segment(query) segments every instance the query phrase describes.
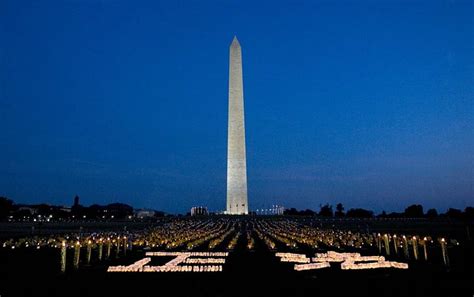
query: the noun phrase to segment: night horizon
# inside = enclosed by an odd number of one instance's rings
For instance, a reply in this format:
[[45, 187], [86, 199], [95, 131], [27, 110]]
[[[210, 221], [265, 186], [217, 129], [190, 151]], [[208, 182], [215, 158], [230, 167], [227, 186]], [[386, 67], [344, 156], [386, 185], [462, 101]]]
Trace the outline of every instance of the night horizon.
[[474, 65], [472, 3], [420, 2], [410, 5], [397, 2], [369, 3], [289, 5], [283, 14], [277, 6], [211, 3], [132, 5], [122, 1], [22, 3], [3, 1], [0, 6], [2, 44], [0, 48], [0, 115], [4, 121], [0, 132], [2, 143], [0, 150], [0, 194], [19, 203], [47, 203], [70, 206], [76, 194], [84, 205], [120, 202], [139, 208], [149, 208], [172, 213], [186, 213], [193, 206], [206, 206], [212, 211], [224, 210], [226, 193], [228, 50], [233, 37], [237, 36], [242, 46], [245, 99], [249, 209], [254, 210], [277, 204], [290, 208], [317, 210], [320, 205], [342, 203], [345, 208], [366, 208], [377, 212], [400, 212], [413, 203], [444, 212], [450, 207], [462, 209], [473, 204], [474, 192], [474, 95], [473, 83]]

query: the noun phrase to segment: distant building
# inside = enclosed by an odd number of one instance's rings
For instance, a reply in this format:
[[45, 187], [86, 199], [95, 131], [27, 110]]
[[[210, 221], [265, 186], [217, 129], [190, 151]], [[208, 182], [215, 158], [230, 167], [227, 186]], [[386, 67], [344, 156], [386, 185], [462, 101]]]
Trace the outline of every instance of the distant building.
[[258, 215], [283, 215], [285, 210], [286, 209], [282, 206], [278, 205], [272, 205], [272, 206], [267, 208], [257, 209], [255, 213]]
[[68, 213], [72, 212], [71, 211], [71, 207], [63, 206], [58, 210]]
[[18, 206], [17, 212], [29, 213], [31, 215], [36, 214], [38, 211], [38, 209], [30, 206], [20, 206], [19, 208]]
[[140, 209], [136, 209], [138, 210], [134, 210], [134, 216], [137, 218], [146, 218], [155, 216], [155, 212], [154, 210]]
[[76, 195], [74, 199], [73, 207], [75, 207], [79, 206], [79, 202], [80, 202], [79, 200], [79, 196]]
[[209, 213], [207, 207], [192, 207], [191, 210], [191, 216], [208, 215]]
[[274, 214], [279, 215], [283, 215], [284, 213], [285, 208], [282, 206], [278, 205], [274, 205], [272, 209], [273, 213]]

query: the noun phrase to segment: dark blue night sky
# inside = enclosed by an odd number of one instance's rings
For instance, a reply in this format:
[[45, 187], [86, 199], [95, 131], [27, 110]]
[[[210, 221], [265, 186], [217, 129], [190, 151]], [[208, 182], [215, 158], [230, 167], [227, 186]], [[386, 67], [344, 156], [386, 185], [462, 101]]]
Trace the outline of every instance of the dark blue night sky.
[[207, 205], [212, 211], [225, 208], [226, 177], [228, 48], [235, 33], [243, 46], [244, 92], [246, 119], [249, 202], [251, 210], [277, 204], [289, 207], [318, 209], [320, 204], [342, 202], [346, 208], [361, 207], [375, 210], [400, 211], [410, 204], [418, 203], [444, 211], [449, 207], [464, 208], [474, 202], [474, 5], [472, 1], [340, 1], [277, 2], [243, 1], [169, 1], [165, 3], [137, 1], [99, 0], [35, 1], [2, 0], [0, 6], [0, 196], [6, 196], [18, 203], [48, 203], [70, 205], [76, 193], [83, 204], [120, 202], [172, 212], [184, 212], [194, 205]]

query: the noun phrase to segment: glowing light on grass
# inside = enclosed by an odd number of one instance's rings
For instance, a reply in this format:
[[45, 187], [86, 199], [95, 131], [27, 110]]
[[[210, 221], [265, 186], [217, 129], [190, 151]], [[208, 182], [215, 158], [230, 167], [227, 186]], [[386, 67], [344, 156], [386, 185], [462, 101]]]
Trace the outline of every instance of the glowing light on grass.
[[340, 253], [332, 251], [328, 251], [327, 253], [317, 253], [316, 256], [310, 259], [304, 254], [284, 253], [276, 253], [276, 256], [281, 258], [281, 262], [287, 262], [298, 263], [294, 265], [294, 270], [298, 271], [320, 269], [330, 267], [330, 263], [341, 263], [341, 270], [355, 270], [368, 269], [385, 268], [408, 269], [408, 264], [391, 261], [386, 261], [383, 256], [362, 256], [358, 253]]
[[[225, 264], [225, 258], [229, 254], [226, 252], [147, 252], [146, 254], [147, 258], [144, 258], [128, 266], [112, 266], [108, 267], [107, 272], [195, 272], [222, 272], [222, 265], [193, 265], [196, 264]], [[159, 266], [151, 266], [147, 265], [151, 260], [152, 256], [162, 257], [163, 256], [173, 256], [174, 258], [163, 265]], [[189, 258], [191, 257], [208, 257], [206, 258]], [[211, 258], [213, 257], [225, 257], [223, 258]], [[192, 265], [180, 265], [185, 264], [194, 264]]]

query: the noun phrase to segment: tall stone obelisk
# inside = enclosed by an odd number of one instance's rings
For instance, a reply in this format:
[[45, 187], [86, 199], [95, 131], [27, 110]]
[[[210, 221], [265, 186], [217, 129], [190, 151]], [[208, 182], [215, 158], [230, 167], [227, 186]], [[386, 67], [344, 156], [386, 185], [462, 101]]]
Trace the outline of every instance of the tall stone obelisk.
[[241, 47], [236, 37], [234, 37], [230, 49], [229, 87], [228, 130], [228, 145], [227, 168], [227, 205], [226, 214], [248, 214], [247, 183], [246, 158], [245, 132], [244, 117], [243, 85], [242, 70], [242, 58]]

